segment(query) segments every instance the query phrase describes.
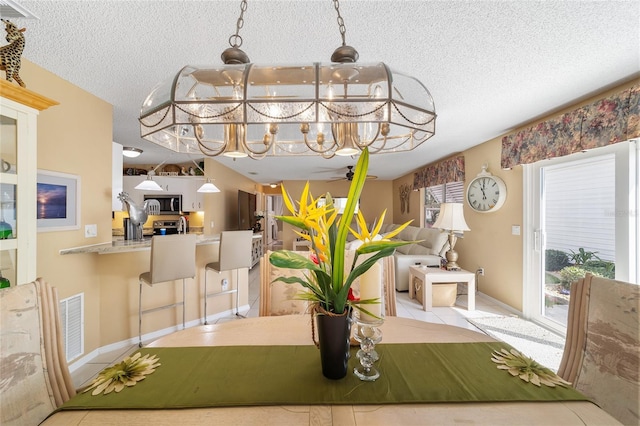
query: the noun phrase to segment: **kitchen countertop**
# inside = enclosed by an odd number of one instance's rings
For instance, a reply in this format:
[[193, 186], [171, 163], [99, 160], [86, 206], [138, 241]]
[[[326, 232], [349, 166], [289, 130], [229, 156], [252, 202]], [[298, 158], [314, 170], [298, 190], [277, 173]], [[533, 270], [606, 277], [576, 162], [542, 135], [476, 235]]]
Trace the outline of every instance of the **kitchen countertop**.
[[[65, 249], [61, 249], [58, 253], [62, 255], [90, 253], [107, 254], [122, 253], [138, 251], [150, 250], [151, 244], [151, 238], [146, 238], [143, 240], [126, 240], [116, 237], [111, 242], [107, 242]], [[220, 241], [220, 234], [208, 235], [198, 234], [196, 240], [196, 245], [214, 244]], [[253, 239], [263, 237], [260, 235], [254, 235]]]

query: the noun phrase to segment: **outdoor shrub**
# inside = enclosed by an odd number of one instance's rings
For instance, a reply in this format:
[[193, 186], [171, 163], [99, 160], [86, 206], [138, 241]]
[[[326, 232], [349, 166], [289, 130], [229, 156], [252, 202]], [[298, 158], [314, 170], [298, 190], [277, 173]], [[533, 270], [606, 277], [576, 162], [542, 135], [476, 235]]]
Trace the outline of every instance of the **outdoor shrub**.
[[602, 260], [595, 254], [598, 252], [587, 251], [583, 248], [579, 248], [577, 253], [571, 250], [571, 254], [570, 259], [576, 265], [583, 265], [587, 262], [593, 260]]
[[570, 264], [568, 255], [564, 251], [553, 249], [548, 249], [545, 253], [545, 267], [547, 271], [559, 271]]
[[[562, 288], [566, 290], [570, 290], [570, 286], [572, 282], [576, 281], [583, 278], [588, 271], [581, 267], [573, 266], [569, 266], [564, 268], [560, 272], [561, 284]], [[603, 276], [598, 273], [592, 272], [593, 275], [598, 276]]]
[[582, 267], [585, 271], [590, 272], [595, 275], [601, 276], [606, 278], [613, 279], [615, 278], [615, 263], [607, 261], [599, 260], [593, 260], [585, 263]]

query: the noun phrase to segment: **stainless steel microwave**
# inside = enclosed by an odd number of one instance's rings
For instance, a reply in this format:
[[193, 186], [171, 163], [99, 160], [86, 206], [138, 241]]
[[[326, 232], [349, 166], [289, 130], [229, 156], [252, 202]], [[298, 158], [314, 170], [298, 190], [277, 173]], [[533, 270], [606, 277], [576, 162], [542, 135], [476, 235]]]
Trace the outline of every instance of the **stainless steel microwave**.
[[182, 209], [182, 194], [144, 194], [144, 201], [154, 199], [158, 201], [160, 205], [160, 215], [176, 215], [181, 213]]

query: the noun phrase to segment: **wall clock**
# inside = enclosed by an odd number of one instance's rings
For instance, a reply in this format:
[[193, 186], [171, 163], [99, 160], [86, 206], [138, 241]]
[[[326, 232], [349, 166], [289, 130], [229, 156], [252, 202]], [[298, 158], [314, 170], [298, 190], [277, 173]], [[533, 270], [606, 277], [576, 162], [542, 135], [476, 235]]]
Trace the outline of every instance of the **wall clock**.
[[473, 210], [482, 213], [487, 213], [496, 211], [502, 207], [506, 199], [507, 191], [504, 181], [500, 178], [491, 174], [487, 170], [487, 165], [482, 165], [482, 171], [472, 180], [467, 188], [466, 194], [466, 198], [469, 205]]

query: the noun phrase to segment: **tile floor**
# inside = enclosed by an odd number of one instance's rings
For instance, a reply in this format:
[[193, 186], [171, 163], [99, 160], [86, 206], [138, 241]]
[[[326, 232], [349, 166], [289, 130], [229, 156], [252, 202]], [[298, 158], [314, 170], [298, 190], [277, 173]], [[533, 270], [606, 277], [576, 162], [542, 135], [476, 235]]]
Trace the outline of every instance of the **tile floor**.
[[[467, 321], [468, 317], [479, 317], [513, 315], [513, 313], [498, 305], [490, 299], [485, 297], [479, 292], [476, 297], [476, 311], [466, 311], [467, 295], [458, 295], [455, 307], [434, 307], [432, 312], [423, 312], [421, 304], [414, 299], [409, 299], [408, 292], [396, 292], [397, 316], [435, 323], [452, 325], [482, 332]], [[74, 384], [77, 388], [87, 385], [96, 375], [106, 367], [122, 359], [137, 349], [137, 344], [132, 346], [99, 355], [72, 373]], [[240, 312], [248, 317], [259, 317], [259, 309], [260, 275], [258, 264], [249, 272], [249, 299], [250, 309], [246, 312]], [[242, 319], [234, 315], [216, 320], [217, 323], [240, 320]]]

